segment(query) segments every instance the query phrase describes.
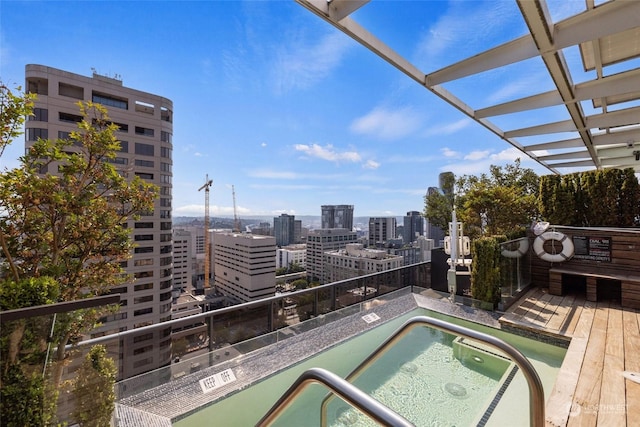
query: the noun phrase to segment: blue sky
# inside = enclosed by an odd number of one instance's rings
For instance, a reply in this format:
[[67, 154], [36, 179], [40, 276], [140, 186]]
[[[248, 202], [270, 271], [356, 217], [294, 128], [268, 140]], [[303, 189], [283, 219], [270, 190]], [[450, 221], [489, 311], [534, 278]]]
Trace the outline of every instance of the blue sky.
[[[232, 184], [235, 188], [239, 216], [292, 214], [319, 215], [322, 204], [354, 204], [356, 216], [400, 216], [411, 210], [423, 211], [423, 197], [429, 186], [437, 186], [439, 173], [452, 170], [456, 175], [487, 173], [491, 164], [503, 165], [519, 157], [539, 174], [549, 173], [504, 142], [470, 120], [363, 47], [292, 1], [48, 1], [44, 2], [3, 0], [0, 6], [0, 79], [11, 86], [23, 85], [25, 63], [41, 64], [89, 76], [94, 69], [102, 75], [120, 75], [125, 86], [164, 96], [174, 102], [173, 216], [203, 215], [204, 195], [197, 191], [208, 175], [213, 181], [210, 206], [212, 215], [233, 216]], [[526, 33], [526, 27], [514, 1], [375, 1], [352, 16], [427, 73]], [[477, 83], [453, 82], [451, 90], [475, 108], [550, 89], [542, 79], [541, 64], [526, 61], [517, 68], [485, 73], [481, 84], [492, 89], [476, 97]], [[554, 18], [584, 7], [584, 1], [550, 2]], [[18, 139], [0, 160], [0, 166], [15, 166], [24, 144]], [[504, 84], [499, 73], [516, 71], [522, 76]]]

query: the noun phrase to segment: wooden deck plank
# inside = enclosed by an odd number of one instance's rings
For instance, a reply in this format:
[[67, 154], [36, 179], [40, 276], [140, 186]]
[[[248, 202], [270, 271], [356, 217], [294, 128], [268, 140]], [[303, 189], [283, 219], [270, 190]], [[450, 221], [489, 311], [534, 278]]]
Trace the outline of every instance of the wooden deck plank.
[[566, 425], [572, 408], [572, 404], [584, 359], [591, 329], [595, 316], [595, 308], [591, 306], [582, 309], [574, 332], [573, 337], [566, 353], [557, 378], [549, 398], [546, 405], [546, 426], [561, 427]]
[[554, 298], [561, 298], [561, 301], [558, 302], [553, 316], [549, 320], [545, 326], [547, 330], [559, 333], [562, 326], [567, 318], [573, 307], [575, 296], [571, 295], [567, 295], [562, 297], [554, 296]]
[[547, 325], [552, 319], [556, 317], [557, 310], [559, 305], [562, 301], [564, 297], [548, 294], [545, 298], [546, 304], [540, 310], [537, 315], [535, 320], [540, 322], [541, 326], [545, 328], [545, 329], [549, 329]]
[[571, 311], [568, 316], [560, 330], [560, 333], [569, 336], [574, 336], [575, 330], [581, 316], [582, 311], [586, 306], [593, 307], [593, 303], [587, 302], [584, 298], [579, 299], [577, 297], [574, 303], [575, 310]]
[[532, 296], [528, 311], [524, 316], [528, 322], [540, 328], [544, 329], [546, 324], [555, 311], [556, 306], [550, 302], [555, 296], [545, 292], [536, 299]]
[[[624, 344], [624, 350], [625, 358], [624, 369], [633, 372], [640, 372], [640, 334], [639, 321], [638, 317], [640, 314], [637, 310], [629, 309], [624, 309], [622, 314], [623, 318]], [[627, 426], [635, 426], [640, 424], [640, 384], [634, 382], [625, 378], [626, 398], [626, 404], [624, 408], [626, 411]]]
[[615, 307], [610, 307], [609, 310], [605, 350], [602, 382], [598, 407], [597, 424], [603, 426], [623, 426], [626, 422], [626, 418], [624, 409], [625, 405], [625, 380], [622, 374], [624, 370], [624, 334], [621, 308]]
[[602, 381], [608, 319], [608, 306], [599, 302], [595, 311], [595, 315], [591, 331], [589, 334], [587, 345], [573, 401], [572, 411], [567, 423], [567, 427], [582, 426], [596, 426]]

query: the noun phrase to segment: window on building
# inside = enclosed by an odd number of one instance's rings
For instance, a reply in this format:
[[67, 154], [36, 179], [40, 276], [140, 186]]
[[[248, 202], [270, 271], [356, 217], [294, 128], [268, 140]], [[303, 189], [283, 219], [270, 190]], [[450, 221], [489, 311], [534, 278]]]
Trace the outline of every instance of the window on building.
[[27, 120], [32, 121], [37, 121], [48, 122], [48, 109], [40, 108], [33, 108], [33, 110], [32, 115], [28, 116], [27, 115]]
[[83, 117], [79, 115], [62, 112], [59, 112], [59, 121], [63, 122], [72, 123], [78, 123], [82, 121]]
[[134, 316], [139, 316], [143, 315], [150, 314], [153, 312], [153, 307], [149, 307], [145, 308], [137, 310], [134, 311]]
[[136, 222], [134, 226], [134, 228], [153, 228], [154, 225], [153, 222]]
[[37, 141], [39, 138], [44, 139], [48, 139], [48, 129], [36, 128], [28, 128], [27, 130], [26, 128], [27, 141]]
[[119, 152], [128, 153], [129, 149], [129, 146], [128, 141], [119, 141], [120, 145]]
[[81, 87], [61, 82], [59, 82], [58, 90], [58, 94], [61, 96], [69, 97], [81, 100], [84, 100], [84, 89]]
[[128, 133], [128, 128], [129, 128], [127, 124], [112, 122], [112, 124], [114, 124], [118, 127], [117, 131], [119, 132]]
[[110, 107], [114, 107], [126, 110], [128, 109], [128, 99], [95, 91], [92, 91], [92, 101], [95, 103], [99, 103], [105, 106]]
[[48, 79], [32, 78], [27, 78], [27, 92], [35, 94], [48, 95]]
[[153, 168], [155, 164], [154, 161], [138, 159], [135, 159], [135, 164], [136, 166], [145, 167], [149, 167]]
[[128, 163], [128, 159], [126, 158], [120, 157], [117, 157], [113, 158], [108, 158], [105, 160], [109, 163], [121, 165], [127, 165]]
[[150, 144], [139, 143], [135, 143], [135, 154], [142, 155], [150, 156], [154, 156], [154, 146]]
[[154, 136], [154, 129], [142, 127], [140, 126], [136, 126], [135, 129], [135, 133], [136, 135], [140, 135], [152, 137]]
[[134, 337], [133, 339], [133, 343], [137, 343], [145, 341], [152, 340], [154, 337], [153, 333], [151, 332], [148, 333], [139, 335]]
[[161, 147], [161, 157], [166, 158], [171, 158], [172, 153], [172, 149], [167, 147]]
[[134, 238], [135, 241], [149, 241], [153, 240], [153, 234], [141, 234], [139, 235], [135, 235]]
[[152, 351], [153, 347], [153, 345], [150, 345], [134, 349], [133, 354], [134, 355], [136, 355], [143, 354], [147, 352]]
[[153, 289], [153, 283], [147, 283], [143, 284], [139, 284], [134, 286], [134, 292], [138, 292], [139, 291]]
[[172, 122], [172, 111], [165, 107], [161, 107], [161, 120], [169, 122]]
[[147, 266], [152, 265], [154, 264], [154, 260], [152, 258], [148, 258], [146, 259], [138, 259], [134, 261], [134, 266]]
[[155, 106], [153, 104], [144, 102], [142, 101], [135, 101], [135, 111], [138, 112], [147, 113], [145, 114], [153, 115], [155, 110]]
[[149, 253], [153, 253], [154, 248], [152, 247], [138, 247], [134, 248], [134, 253], [139, 254]]
[[172, 143], [172, 134], [169, 132], [165, 131], [161, 131], [161, 141], [163, 142]]
[[149, 180], [153, 180], [154, 178], [154, 174], [151, 173], [135, 172], [135, 175], [141, 178], [142, 179]]
[[154, 272], [151, 270], [152, 271], [135, 272], [134, 274], [134, 278], [139, 279], [152, 277], [154, 276]]
[[146, 295], [148, 296], [135, 297], [134, 300], [134, 304], [146, 303], [147, 302], [153, 301], [153, 295]]

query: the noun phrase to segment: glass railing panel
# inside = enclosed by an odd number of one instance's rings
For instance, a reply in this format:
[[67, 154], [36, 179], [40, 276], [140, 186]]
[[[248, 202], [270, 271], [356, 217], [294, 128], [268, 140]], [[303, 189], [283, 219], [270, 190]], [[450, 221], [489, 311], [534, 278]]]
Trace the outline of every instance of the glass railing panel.
[[312, 318], [316, 316], [316, 295], [317, 291], [313, 288], [302, 292], [296, 292], [284, 297], [287, 310], [287, 325], [294, 325]]
[[326, 314], [331, 312], [336, 309], [335, 304], [335, 297], [334, 291], [332, 287], [327, 287], [323, 288], [318, 288], [316, 292], [318, 304], [318, 314]]
[[109, 308], [116, 309], [119, 305], [101, 306], [99, 301], [93, 306], [85, 301], [86, 308], [73, 310], [73, 305], [54, 304], [11, 311], [3, 311], [0, 332], [0, 357], [2, 381], [1, 403], [2, 425], [44, 425], [73, 424], [84, 419], [99, 419], [103, 416], [109, 418], [115, 401], [112, 390], [118, 375], [121, 349], [120, 342], [116, 334], [99, 345], [88, 346], [76, 345], [84, 338], [89, 338], [83, 334], [95, 323], [99, 313], [105, 313]]
[[500, 272], [501, 272], [501, 294], [503, 298], [508, 298], [515, 295], [531, 283], [531, 251], [528, 238], [524, 237], [522, 238], [508, 241], [501, 244]]
[[207, 319], [211, 333], [210, 340], [210, 348], [215, 349], [223, 347], [261, 335], [271, 332], [269, 319], [270, 315], [271, 302], [266, 302], [258, 306], [246, 307], [231, 311], [225, 311], [219, 314], [214, 311]]

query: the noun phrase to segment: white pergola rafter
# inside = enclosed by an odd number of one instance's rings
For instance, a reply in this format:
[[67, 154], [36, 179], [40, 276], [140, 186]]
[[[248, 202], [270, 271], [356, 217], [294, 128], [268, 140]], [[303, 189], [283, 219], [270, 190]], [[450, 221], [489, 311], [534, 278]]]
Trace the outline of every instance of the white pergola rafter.
[[[584, 11], [554, 24], [551, 19], [544, 0], [515, 0], [529, 30], [528, 34], [484, 51], [442, 69], [429, 72], [422, 71], [352, 19], [350, 15], [368, 4], [369, 0], [295, 0], [300, 4], [340, 30], [385, 60], [425, 88], [554, 173], [559, 173], [559, 169], [619, 167], [632, 167], [640, 173], [640, 161], [635, 160], [640, 149], [640, 77], [640, 69], [632, 67], [605, 76], [604, 67], [615, 62], [619, 66], [640, 55], [640, 1], [614, 0], [595, 6], [592, 0], [586, 0], [586, 7]], [[523, 98], [475, 109], [444, 87], [447, 83], [520, 62], [535, 57], [540, 58], [555, 89]], [[520, 129], [504, 130], [491, 121], [492, 117], [518, 113], [535, 114], [534, 110], [562, 106], [569, 115], [558, 121], [546, 122]], [[585, 71], [595, 70], [596, 78], [575, 84], [562, 50], [574, 46], [579, 47]], [[558, 133], [573, 133], [569, 139], [523, 144], [515, 138], [541, 137]], [[601, 110], [598, 114], [585, 115], [582, 102], [590, 102], [590, 107]], [[616, 104], [623, 107], [613, 112], [609, 107]]]

